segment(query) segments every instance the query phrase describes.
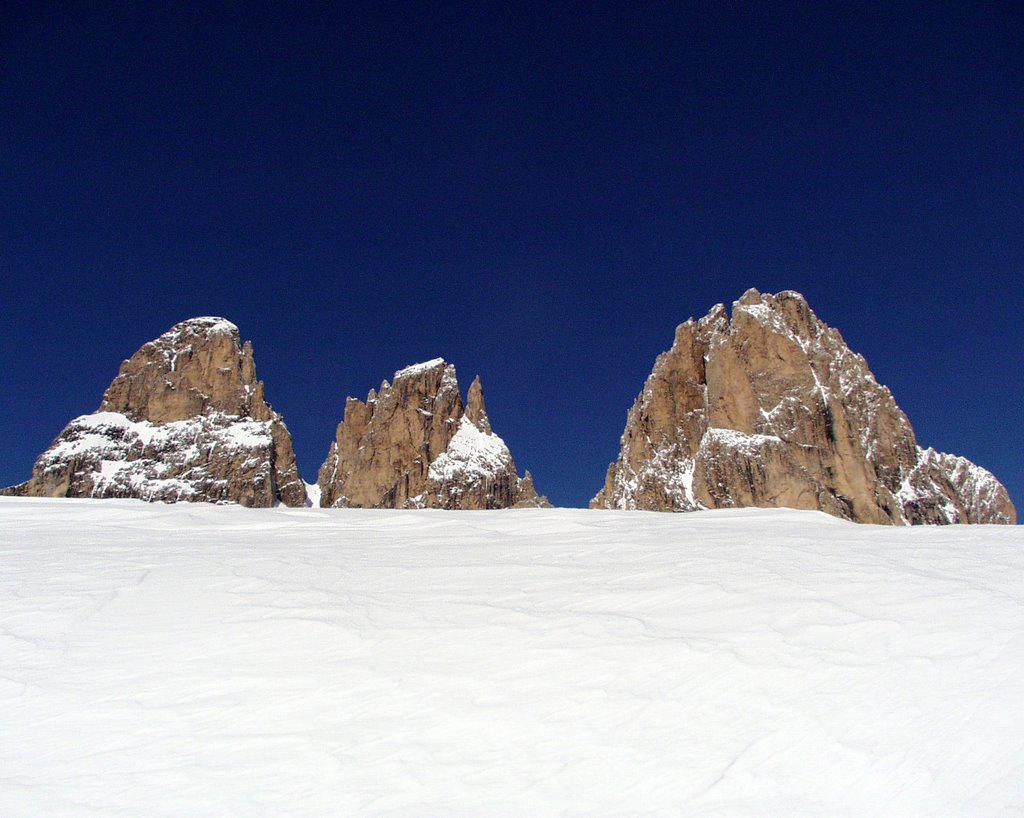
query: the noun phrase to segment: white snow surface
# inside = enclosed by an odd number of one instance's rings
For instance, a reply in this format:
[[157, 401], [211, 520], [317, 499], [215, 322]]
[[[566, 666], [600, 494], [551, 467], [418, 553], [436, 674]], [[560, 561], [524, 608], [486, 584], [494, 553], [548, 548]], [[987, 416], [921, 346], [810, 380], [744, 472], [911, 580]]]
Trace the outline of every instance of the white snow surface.
[[428, 477], [436, 482], [464, 481], [471, 486], [482, 479], [493, 478], [506, 470], [511, 462], [511, 455], [502, 438], [495, 434], [483, 431], [463, 415], [458, 428], [445, 450], [429, 466]]
[[402, 378], [415, 376], [438, 367], [446, 364], [443, 358], [436, 358], [425, 362], [413, 364], [395, 372], [393, 378], [395, 381]]
[[1000, 526], [895, 528], [851, 524], [814, 512], [748, 509], [673, 514], [572, 510], [478, 512], [267, 509], [113, 501], [0, 498], [0, 814], [12, 816], [568, 815], [991, 816], [1024, 813], [1024, 528]]
[[307, 502], [308, 505], [314, 507], [319, 507], [321, 495], [322, 491], [318, 483], [306, 483], [304, 480], [304, 485], [306, 490]]
[[702, 447], [706, 439], [734, 449], [751, 456], [759, 454], [763, 447], [782, 444], [782, 440], [778, 436], [759, 434], [748, 434], [731, 429], [711, 427], [707, 429], [704, 437], [701, 442]]
[[238, 327], [227, 319], [217, 316], [200, 316], [189, 319], [178, 324], [164, 335], [174, 334], [176, 330], [186, 329], [200, 334], [205, 333], [232, 333], [238, 331]]
[[[55, 445], [41, 456], [40, 463], [47, 470], [63, 468], [69, 461], [81, 460], [93, 473], [93, 495], [99, 497], [115, 490], [131, 489], [141, 497], [186, 500], [196, 495], [199, 486], [211, 478], [201, 463], [204, 447], [209, 454], [218, 449], [234, 454], [248, 452], [254, 465], [266, 460], [273, 445], [272, 421], [258, 421], [248, 418], [212, 413], [186, 420], [156, 425], [146, 421], [133, 421], [120, 413], [98, 412], [75, 418], [65, 429]], [[181, 476], [167, 476], [176, 469]]]
[[217, 444], [237, 448], [263, 448], [272, 445], [272, 422], [214, 413], [186, 420], [155, 424], [145, 421], [133, 421], [123, 414], [106, 411], [76, 417], [67, 426], [74, 432], [46, 453], [45, 463], [55, 463], [77, 456], [110, 454], [112, 459], [124, 459], [126, 453], [133, 445], [166, 447], [203, 436], [215, 435]]

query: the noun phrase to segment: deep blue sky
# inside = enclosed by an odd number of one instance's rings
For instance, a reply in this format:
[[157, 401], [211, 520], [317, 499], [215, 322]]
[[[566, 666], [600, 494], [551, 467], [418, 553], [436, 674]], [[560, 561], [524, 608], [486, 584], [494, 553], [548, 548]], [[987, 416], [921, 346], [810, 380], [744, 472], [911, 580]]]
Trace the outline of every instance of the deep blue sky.
[[1024, 14], [1019, 3], [767, 3], [425, 4], [352, 4], [24, 4], [0, 25], [0, 485], [27, 479], [33, 461], [71, 417], [94, 410], [121, 360], [180, 319], [223, 314], [252, 341], [268, 397], [293, 432], [302, 474], [313, 481], [350, 393], [360, 397], [405, 364], [441, 355], [456, 364], [464, 390], [479, 372], [495, 429], [556, 505], [582, 505], [596, 492], [617, 449], [627, 410], [677, 324], [754, 286], [764, 291], [797, 288], [891, 388], [923, 444], [964, 455], [993, 471], [1023, 504], [1024, 268]]

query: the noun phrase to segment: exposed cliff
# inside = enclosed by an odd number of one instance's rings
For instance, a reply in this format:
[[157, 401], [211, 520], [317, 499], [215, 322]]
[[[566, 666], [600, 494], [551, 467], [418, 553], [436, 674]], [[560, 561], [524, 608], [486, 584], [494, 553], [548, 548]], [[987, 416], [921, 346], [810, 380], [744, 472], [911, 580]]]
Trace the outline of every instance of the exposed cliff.
[[351, 397], [347, 400], [343, 420], [337, 428], [336, 438], [319, 473], [320, 503], [325, 507], [488, 509], [545, 504], [545, 499], [537, 496], [529, 473], [520, 479], [507, 445], [491, 430], [479, 377], [473, 381], [464, 406], [454, 367], [439, 358], [397, 371], [390, 385], [386, 380], [377, 391], [371, 390], [365, 403]]
[[698, 321], [691, 319], [677, 328], [672, 348], [657, 358], [653, 371], [628, 415], [618, 460], [609, 467], [604, 486], [591, 503], [592, 507], [676, 511], [739, 506], [786, 507], [821, 510], [842, 518], [871, 523], [1015, 523], [1017, 514], [1005, 490], [990, 473], [964, 459], [920, 449], [910, 424], [887, 388], [878, 384], [863, 358], [850, 350], [839, 333], [816, 318], [801, 294], [789, 291], [770, 296], [750, 289], [733, 307], [732, 318], [720, 304]]
[[265, 401], [262, 382], [257, 380], [251, 344], [241, 344], [237, 326], [221, 318], [204, 317], [181, 322], [125, 360], [96, 412], [73, 419], [35, 463], [30, 481], [5, 491], [29, 496], [124, 497], [173, 502], [177, 500], [238, 503], [248, 506], [305, 505], [306, 491], [297, 469], [290, 435], [282, 420]]

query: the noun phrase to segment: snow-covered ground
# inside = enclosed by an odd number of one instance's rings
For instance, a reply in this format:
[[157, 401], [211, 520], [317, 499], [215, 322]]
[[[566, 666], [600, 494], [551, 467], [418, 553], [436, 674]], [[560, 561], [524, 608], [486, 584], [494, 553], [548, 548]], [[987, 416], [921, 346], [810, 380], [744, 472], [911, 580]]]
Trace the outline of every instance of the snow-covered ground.
[[1024, 529], [1011, 527], [885, 528], [852, 525], [812, 512], [747, 510], [671, 515], [573, 510], [478, 512], [329, 510], [147, 505], [141, 502], [0, 498], [0, 814], [5, 816], [568, 815], [986, 816], [1024, 814]]

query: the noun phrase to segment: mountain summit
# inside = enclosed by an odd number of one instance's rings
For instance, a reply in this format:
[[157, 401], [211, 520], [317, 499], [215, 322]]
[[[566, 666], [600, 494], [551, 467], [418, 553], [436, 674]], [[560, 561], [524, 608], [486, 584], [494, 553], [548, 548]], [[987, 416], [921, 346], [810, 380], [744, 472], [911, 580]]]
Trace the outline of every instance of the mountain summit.
[[298, 473], [291, 437], [280, 416], [265, 401], [263, 383], [257, 380], [251, 343], [241, 344], [238, 327], [221, 317], [200, 317], [181, 322], [125, 360], [96, 412], [73, 419], [35, 463], [31, 480], [4, 492], [31, 496], [118, 497], [162, 501], [236, 502], [246, 506], [305, 505], [305, 486]]
[[384, 380], [379, 391], [371, 390], [365, 403], [349, 397], [335, 440], [319, 473], [322, 507], [488, 509], [547, 504], [545, 499], [536, 494], [529, 471], [520, 479], [506, 443], [491, 430], [479, 377], [473, 381], [464, 407], [454, 366], [439, 358], [396, 371], [391, 384]]
[[993, 475], [963, 458], [919, 448], [912, 427], [887, 388], [877, 383], [864, 358], [849, 349], [838, 331], [820, 321], [799, 293], [762, 294], [752, 288], [733, 304], [732, 317], [720, 303], [698, 321], [691, 319], [677, 328], [672, 348], [660, 356], [628, 415], [618, 460], [610, 465], [604, 485], [590, 507], [671, 511], [750, 506], [812, 509], [859, 522], [892, 524], [1015, 523], [1017, 515], [1006, 491]]

